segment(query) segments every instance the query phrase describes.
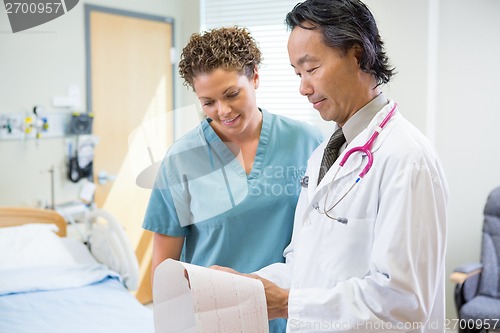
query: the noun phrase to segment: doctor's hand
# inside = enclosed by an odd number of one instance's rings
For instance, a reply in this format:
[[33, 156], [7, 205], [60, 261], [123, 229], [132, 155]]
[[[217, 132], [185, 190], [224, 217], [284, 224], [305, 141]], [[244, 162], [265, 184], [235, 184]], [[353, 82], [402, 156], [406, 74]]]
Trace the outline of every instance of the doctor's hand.
[[274, 283], [255, 274], [247, 274], [241, 273], [233, 269], [226, 267], [214, 265], [209, 268], [244, 276], [260, 280], [263, 284], [265, 293], [268, 313], [268, 320], [279, 318], [288, 318], [288, 304], [289, 290], [281, 288]]
[[281, 288], [274, 283], [255, 274], [251, 274], [248, 276], [258, 279], [263, 283], [266, 299], [268, 314], [268, 320], [279, 318], [288, 318], [288, 306], [289, 290]]

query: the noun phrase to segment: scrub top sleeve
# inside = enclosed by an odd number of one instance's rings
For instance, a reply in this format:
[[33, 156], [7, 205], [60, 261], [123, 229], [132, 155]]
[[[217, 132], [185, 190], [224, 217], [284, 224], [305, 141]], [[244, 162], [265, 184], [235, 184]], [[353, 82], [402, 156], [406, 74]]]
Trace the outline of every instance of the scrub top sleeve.
[[[173, 195], [180, 195], [171, 192], [176, 190], [175, 188], [169, 185], [167, 172], [165, 167], [165, 163], [163, 163], [159, 170], [155, 185], [152, 191], [146, 212], [143, 224], [143, 228], [150, 231], [171, 236], [178, 237], [186, 236], [189, 232], [187, 227], [182, 227], [179, 220], [178, 209], [174, 203]], [[186, 193], [186, 191], [179, 191], [182, 193]], [[189, 216], [183, 218], [189, 218]]]

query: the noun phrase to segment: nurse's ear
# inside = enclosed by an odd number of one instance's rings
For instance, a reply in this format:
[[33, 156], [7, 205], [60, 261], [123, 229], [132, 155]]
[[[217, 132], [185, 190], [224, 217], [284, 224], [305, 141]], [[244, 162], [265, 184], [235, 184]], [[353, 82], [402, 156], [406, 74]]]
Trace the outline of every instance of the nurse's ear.
[[257, 65], [254, 69], [253, 74], [252, 80], [251, 80], [253, 84], [255, 90], [256, 89], [257, 89], [259, 85], [260, 80]]

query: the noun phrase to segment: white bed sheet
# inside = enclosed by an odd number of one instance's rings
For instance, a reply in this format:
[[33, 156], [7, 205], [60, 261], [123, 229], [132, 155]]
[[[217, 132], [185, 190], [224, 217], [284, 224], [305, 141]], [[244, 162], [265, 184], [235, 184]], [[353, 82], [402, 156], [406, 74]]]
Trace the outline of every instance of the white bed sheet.
[[84, 332], [101, 333], [117, 332], [124, 333], [154, 333], [154, 323], [152, 310], [144, 306], [125, 288], [119, 275], [102, 265], [97, 263], [84, 244], [74, 239], [68, 238], [63, 241], [64, 245], [74, 258], [77, 263], [64, 265], [47, 265], [35, 267], [5, 268], [0, 268], [0, 332], [19, 333], [65, 333], [69, 332], [76, 333]]

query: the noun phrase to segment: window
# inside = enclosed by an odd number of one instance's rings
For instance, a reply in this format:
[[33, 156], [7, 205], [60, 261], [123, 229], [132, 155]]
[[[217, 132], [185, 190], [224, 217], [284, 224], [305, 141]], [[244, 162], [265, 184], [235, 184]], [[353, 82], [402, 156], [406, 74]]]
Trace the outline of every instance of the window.
[[318, 127], [326, 134], [330, 131], [333, 125], [322, 120], [317, 110], [313, 108], [306, 98], [299, 93], [300, 80], [295, 74], [290, 64], [287, 51], [288, 32], [284, 21], [286, 14], [297, 4], [298, 0], [243, 0], [239, 1], [229, 0], [201, 0], [201, 14], [202, 30], [223, 26], [238, 26], [247, 27], [258, 43], [263, 55], [263, 59], [260, 71], [260, 85], [257, 91], [257, 101], [259, 106], [273, 113], [283, 115], [312, 124]]

